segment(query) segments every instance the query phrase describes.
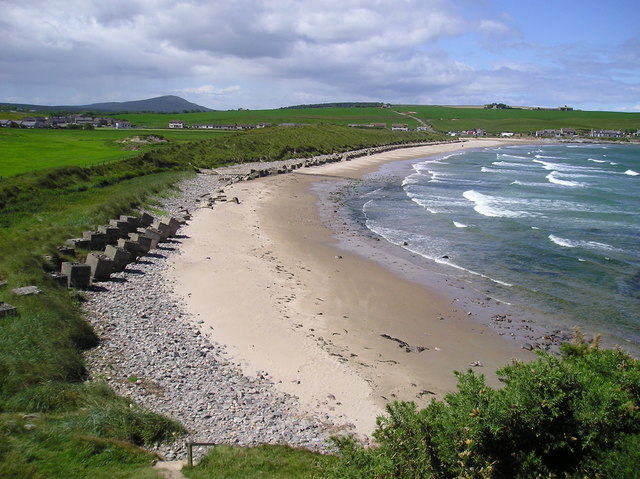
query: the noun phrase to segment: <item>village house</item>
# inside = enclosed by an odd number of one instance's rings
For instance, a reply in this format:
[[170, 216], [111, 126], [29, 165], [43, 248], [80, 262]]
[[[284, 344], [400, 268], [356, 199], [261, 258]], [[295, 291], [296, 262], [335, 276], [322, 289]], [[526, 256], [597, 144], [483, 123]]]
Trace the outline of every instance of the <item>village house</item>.
[[621, 131], [617, 130], [611, 130], [593, 129], [592, 128], [590, 137], [605, 138], [621, 138], [623, 135]]
[[185, 122], [181, 120], [174, 120], [169, 122], [168, 127], [172, 129], [178, 128], [179, 129], [185, 128]]
[[409, 128], [407, 124], [393, 124], [391, 130], [394, 131], [409, 131]]
[[386, 129], [387, 126], [386, 123], [370, 123], [368, 124], [348, 124], [348, 127], [355, 128], [362, 128], [381, 129]]

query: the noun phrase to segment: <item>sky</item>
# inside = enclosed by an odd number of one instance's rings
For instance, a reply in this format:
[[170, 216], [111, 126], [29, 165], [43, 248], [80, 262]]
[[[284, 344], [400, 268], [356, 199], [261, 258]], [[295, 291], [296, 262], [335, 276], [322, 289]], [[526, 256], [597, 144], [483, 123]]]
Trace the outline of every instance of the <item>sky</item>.
[[435, 105], [479, 105], [496, 102], [517, 106], [555, 107], [565, 105], [584, 110], [640, 111], [640, 3], [636, 0], [528, 0], [83, 0], [0, 0], [0, 102], [52, 105], [81, 105], [100, 102], [137, 100], [172, 94], [212, 109], [265, 109], [302, 104], [355, 101]]

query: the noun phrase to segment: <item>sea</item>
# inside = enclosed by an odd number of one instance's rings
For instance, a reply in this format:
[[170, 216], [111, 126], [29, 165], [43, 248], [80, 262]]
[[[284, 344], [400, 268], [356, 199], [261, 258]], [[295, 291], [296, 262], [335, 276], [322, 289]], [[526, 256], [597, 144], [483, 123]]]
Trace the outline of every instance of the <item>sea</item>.
[[635, 352], [640, 351], [640, 145], [558, 143], [510, 146], [456, 152], [452, 154], [387, 164], [351, 189], [345, 202], [349, 215], [371, 234], [411, 253], [412, 257], [438, 272], [470, 285], [478, 291], [546, 319], [548, 325], [567, 328], [578, 326], [587, 333], [603, 333], [611, 344], [620, 344]]

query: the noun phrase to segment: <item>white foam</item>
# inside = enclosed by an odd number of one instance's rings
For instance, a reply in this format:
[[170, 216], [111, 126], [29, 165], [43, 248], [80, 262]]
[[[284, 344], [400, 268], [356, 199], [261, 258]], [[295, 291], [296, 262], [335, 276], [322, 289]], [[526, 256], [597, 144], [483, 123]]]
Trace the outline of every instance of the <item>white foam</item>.
[[474, 190], [468, 190], [463, 193], [463, 197], [475, 204], [474, 209], [476, 212], [484, 216], [491, 217], [509, 217], [513, 218], [517, 217], [532, 216], [532, 214], [524, 211], [513, 211], [500, 206], [507, 204], [512, 204], [516, 202], [497, 197], [494, 197], [482, 194]]
[[556, 171], [553, 171], [548, 175], [546, 177], [550, 183], [567, 187], [584, 187], [585, 185], [584, 183], [573, 181], [563, 180], [559, 178], [560, 174]]
[[454, 226], [457, 228], [467, 228], [468, 226], [468, 225], [454, 221], [453, 222]]
[[637, 172], [633, 170], [629, 169], [630, 170], [625, 171], [625, 174], [631, 176], [636, 176], [640, 175], [640, 173]]
[[571, 248], [575, 248], [598, 249], [610, 251], [617, 250], [613, 246], [603, 243], [592, 241], [574, 240], [563, 238], [550, 234], [548, 237], [550, 241], [562, 247]]
[[496, 161], [491, 164], [496, 166], [513, 167], [520, 168], [525, 167], [530, 167], [533, 165], [528, 164], [511, 162], [505, 161]]

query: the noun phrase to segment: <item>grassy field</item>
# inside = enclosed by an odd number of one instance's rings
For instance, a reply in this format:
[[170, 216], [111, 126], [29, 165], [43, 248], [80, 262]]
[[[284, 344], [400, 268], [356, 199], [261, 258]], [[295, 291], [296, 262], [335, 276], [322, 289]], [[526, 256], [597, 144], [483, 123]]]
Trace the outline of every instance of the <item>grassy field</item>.
[[446, 132], [481, 128], [492, 134], [498, 134], [505, 131], [526, 134], [545, 129], [573, 128], [577, 130], [604, 129], [626, 130], [634, 132], [640, 129], [640, 113], [603, 112], [599, 111], [578, 111], [500, 109], [468, 108], [433, 106], [406, 106], [395, 106], [394, 109], [401, 112], [415, 112], [414, 116], [418, 117], [439, 131]]
[[390, 128], [392, 123], [405, 123], [418, 124], [413, 120], [405, 118], [389, 108], [366, 107], [360, 108], [348, 108], [333, 107], [329, 108], [320, 108], [224, 111], [180, 114], [156, 114], [152, 113], [126, 114], [126, 118], [138, 127], [147, 128], [168, 128], [168, 122], [172, 120], [184, 120], [188, 125], [197, 124], [249, 124], [266, 123], [276, 125], [283, 123], [297, 123], [310, 124], [327, 123], [346, 126], [350, 123], [386, 123]]
[[226, 111], [215, 112], [176, 114], [129, 114], [125, 117], [139, 127], [146, 128], [167, 128], [170, 120], [179, 119], [185, 121], [188, 125], [201, 123], [222, 124], [253, 124], [262, 122], [271, 124], [290, 123], [347, 125], [351, 123], [386, 123], [388, 127], [395, 123], [406, 123], [412, 128], [419, 126], [419, 122], [400, 113], [407, 113], [424, 121], [438, 131], [444, 132], [457, 130], [481, 128], [493, 134], [498, 134], [504, 131], [526, 134], [545, 129], [573, 128], [577, 130], [604, 129], [618, 129], [636, 132], [640, 127], [640, 113], [585, 111], [531, 110], [509, 109], [495, 110], [480, 108], [402, 105], [394, 105], [389, 108], [379, 107], [353, 108], [340, 108], [336, 107], [295, 109]]
[[106, 129], [82, 130], [23, 129], [1, 128], [0, 133], [0, 177], [7, 177], [37, 169], [67, 166], [78, 166], [85, 167], [93, 165], [118, 161], [136, 156], [142, 151], [147, 151], [162, 145], [154, 144], [147, 145], [125, 141], [129, 138], [142, 135], [158, 134], [169, 140], [169, 144], [179, 144], [197, 140], [216, 138], [230, 134], [226, 132], [188, 130], [164, 130], [160, 132]]

